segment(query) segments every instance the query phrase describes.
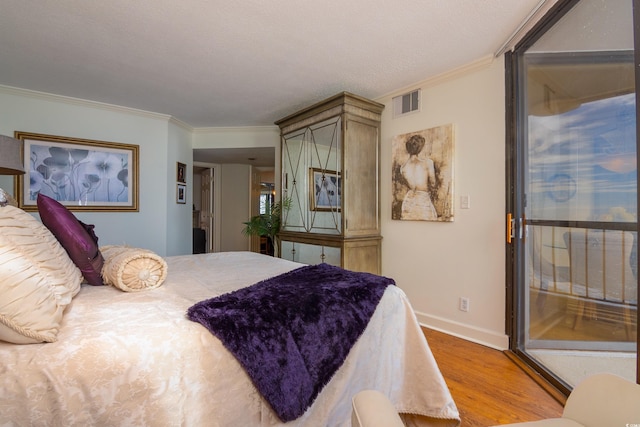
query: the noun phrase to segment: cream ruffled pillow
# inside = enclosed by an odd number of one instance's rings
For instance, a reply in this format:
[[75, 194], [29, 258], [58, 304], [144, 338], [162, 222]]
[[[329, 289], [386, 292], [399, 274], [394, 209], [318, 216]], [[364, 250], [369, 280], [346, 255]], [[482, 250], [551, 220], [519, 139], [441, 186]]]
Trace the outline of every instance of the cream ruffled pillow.
[[134, 292], [156, 288], [164, 282], [167, 274], [167, 264], [164, 259], [150, 250], [124, 246], [109, 245], [99, 247], [104, 259], [104, 265], [102, 271], [102, 276], [105, 284], [114, 286], [121, 290], [128, 292]]
[[76, 267], [58, 241], [45, 226], [29, 214], [18, 208], [8, 205], [0, 208], [0, 340], [18, 344], [23, 344], [56, 341], [65, 308], [79, 291], [82, 278], [80, 270]]

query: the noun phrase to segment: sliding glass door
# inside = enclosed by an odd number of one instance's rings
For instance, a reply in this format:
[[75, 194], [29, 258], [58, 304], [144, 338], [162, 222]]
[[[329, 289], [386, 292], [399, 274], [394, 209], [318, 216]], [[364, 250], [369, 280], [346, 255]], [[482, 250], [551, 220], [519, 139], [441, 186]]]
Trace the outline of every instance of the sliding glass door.
[[637, 242], [637, 181], [636, 96], [632, 0], [581, 0], [564, 3], [564, 9], [558, 8], [556, 17], [511, 55], [513, 119], [510, 173], [511, 194], [509, 198], [511, 239], [510, 254], [514, 321], [511, 325], [512, 348], [548, 374], [564, 388], [569, 389], [586, 376], [606, 370], [636, 381], [637, 371], [637, 303], [638, 299]]

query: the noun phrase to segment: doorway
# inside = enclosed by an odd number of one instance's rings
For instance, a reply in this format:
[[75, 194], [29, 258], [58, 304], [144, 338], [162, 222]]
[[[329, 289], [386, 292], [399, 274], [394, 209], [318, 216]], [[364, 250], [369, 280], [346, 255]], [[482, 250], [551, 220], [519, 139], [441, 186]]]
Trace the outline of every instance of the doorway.
[[574, 0], [560, 2], [547, 19], [507, 57], [511, 126], [512, 141], [508, 146], [508, 241], [508, 326], [512, 349], [566, 393], [585, 377], [597, 372], [611, 372], [636, 381], [638, 361], [637, 187], [636, 88], [632, 0]]
[[216, 179], [219, 174], [219, 165], [200, 162], [194, 162], [193, 173], [193, 253], [201, 253], [218, 252], [220, 247], [219, 226], [220, 211], [219, 196], [220, 193], [219, 188], [220, 183]]

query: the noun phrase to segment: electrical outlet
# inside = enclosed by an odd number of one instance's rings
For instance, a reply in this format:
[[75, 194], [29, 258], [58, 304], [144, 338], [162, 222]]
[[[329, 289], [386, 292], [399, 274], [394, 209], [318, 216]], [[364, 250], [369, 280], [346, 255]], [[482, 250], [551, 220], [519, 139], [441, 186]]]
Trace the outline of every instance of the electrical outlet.
[[461, 297], [459, 300], [459, 310], [463, 311], [464, 312], [468, 312], [469, 310], [469, 298], [465, 297]]

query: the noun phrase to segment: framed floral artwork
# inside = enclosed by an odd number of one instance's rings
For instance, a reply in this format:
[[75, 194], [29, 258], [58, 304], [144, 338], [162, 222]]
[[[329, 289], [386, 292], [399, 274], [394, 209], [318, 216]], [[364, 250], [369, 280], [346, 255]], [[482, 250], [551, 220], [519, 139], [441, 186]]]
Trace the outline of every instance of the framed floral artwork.
[[44, 194], [58, 201], [69, 209], [79, 211], [138, 211], [138, 179], [139, 145], [117, 143], [31, 133], [16, 131], [14, 137], [23, 141], [23, 158], [26, 174], [16, 180], [16, 192], [19, 206], [26, 211], [37, 211], [37, 194]]

